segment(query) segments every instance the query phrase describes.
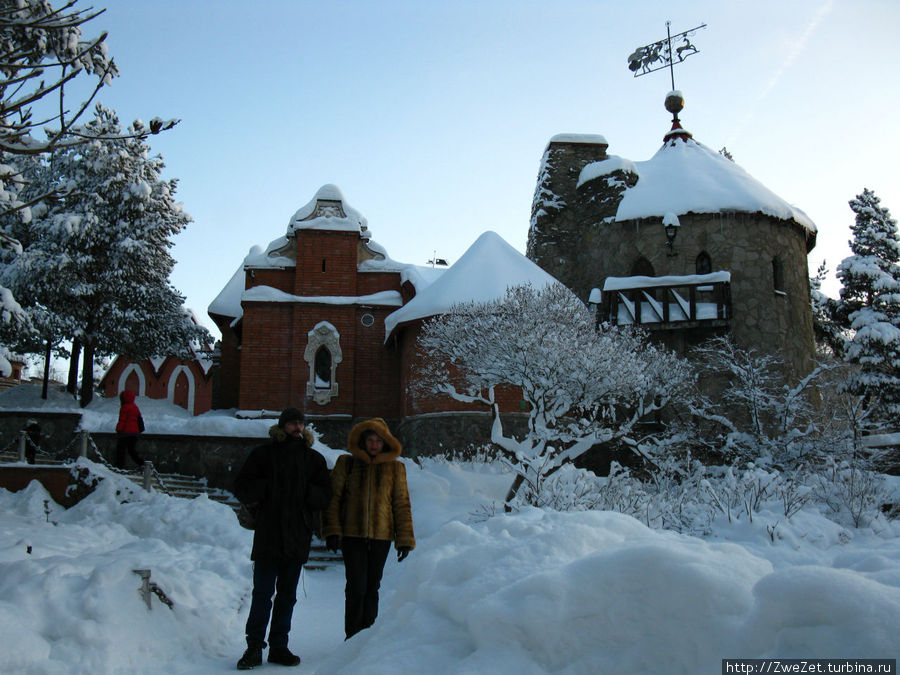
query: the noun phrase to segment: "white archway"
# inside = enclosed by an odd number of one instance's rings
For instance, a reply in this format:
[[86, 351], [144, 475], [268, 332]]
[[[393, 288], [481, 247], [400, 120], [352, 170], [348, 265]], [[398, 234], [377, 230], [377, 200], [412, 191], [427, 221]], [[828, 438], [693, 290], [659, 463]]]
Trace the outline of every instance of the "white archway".
[[187, 410], [192, 416], [194, 413], [195, 387], [195, 382], [194, 377], [191, 371], [187, 366], [179, 365], [173, 371], [169, 377], [167, 388], [167, 399], [170, 403], [174, 403], [175, 388], [177, 379], [180, 373], [184, 372], [188, 382], [188, 405]]
[[120, 395], [124, 390], [125, 384], [129, 375], [133, 372], [137, 374], [139, 385], [139, 390], [135, 393], [139, 396], [146, 396], [146, 382], [144, 373], [137, 363], [130, 363], [123, 371], [120, 375], [117, 385], [117, 391]]

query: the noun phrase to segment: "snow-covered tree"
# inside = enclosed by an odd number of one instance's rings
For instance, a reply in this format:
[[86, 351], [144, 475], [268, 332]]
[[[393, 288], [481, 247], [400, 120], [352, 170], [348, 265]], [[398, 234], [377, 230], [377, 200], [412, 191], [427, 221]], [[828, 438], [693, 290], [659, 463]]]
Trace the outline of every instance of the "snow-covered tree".
[[[105, 10], [75, 9], [76, 0], [68, 0], [57, 6], [47, 0], [0, 0], [0, 216], [13, 215], [26, 223], [31, 220], [30, 206], [53, 195], [49, 192], [38, 194], [26, 176], [30, 168], [28, 158], [45, 154], [59, 147], [71, 147], [91, 140], [78, 125], [99, 90], [120, 73], [107, 52], [104, 33], [94, 39], [82, 39], [82, 27]], [[0, 345], [31, 339], [28, 318], [10, 290], [0, 285]], [[74, 102], [67, 98], [67, 89], [77, 82], [87, 82], [94, 76], [93, 90], [84, 100]], [[147, 127], [142, 126], [138, 132], [143, 137], [173, 127], [178, 121], [154, 118]], [[0, 239], [6, 252], [19, 249], [19, 241], [0, 223]], [[36, 138], [32, 133], [39, 131], [47, 138]]]
[[162, 353], [189, 354], [189, 344], [199, 338], [209, 340], [206, 331], [195, 324], [183, 309], [183, 299], [168, 281], [174, 262], [169, 252], [173, 237], [192, 219], [174, 199], [177, 181], [162, 179], [163, 158], [150, 155], [150, 148], [141, 138], [142, 125], [136, 121], [124, 133], [114, 112], [97, 105], [95, 118], [76, 132], [96, 139], [79, 146], [57, 150], [50, 165], [57, 192], [41, 218], [32, 221], [29, 245], [7, 267], [2, 278], [18, 293], [25, 293], [47, 308], [70, 329], [70, 337], [79, 340], [83, 351], [82, 406], [92, 399], [94, 354], [123, 353], [138, 359]]
[[[67, 0], [57, 7], [48, 0], [0, 0], [0, 127], [0, 152], [15, 155], [44, 153], [54, 148], [76, 145], [92, 138], [92, 131], [79, 128], [81, 118], [90, 107], [98, 91], [120, 73], [107, 51], [106, 32], [93, 39], [82, 39], [82, 26], [100, 15], [104, 10], [76, 9], [77, 0]], [[95, 76], [93, 90], [87, 98], [74, 104], [66, 98], [67, 87], [82, 75]], [[154, 118], [148, 126], [133, 131], [144, 137], [172, 127], [177, 121]], [[38, 129], [48, 134], [46, 140], [38, 140], [31, 134]]]
[[846, 347], [845, 358], [851, 363], [860, 365], [850, 381], [850, 392], [863, 396], [875, 409], [876, 417], [889, 424], [895, 424], [900, 417], [900, 263], [900, 242], [896, 222], [872, 190], [865, 190], [849, 203], [856, 216], [850, 244], [852, 255], [844, 259], [838, 267], [837, 274], [842, 283], [838, 313], [854, 334]]
[[838, 301], [826, 295], [821, 289], [822, 283], [826, 278], [828, 273], [825, 260], [819, 267], [815, 276], [809, 279], [814, 333], [817, 350], [824, 355], [832, 354], [836, 356], [842, 356], [846, 340], [845, 332], [837, 320]]
[[805, 460], [816, 444], [810, 442], [817, 429], [815, 409], [808, 395], [820, 376], [829, 370], [830, 366], [820, 366], [794, 384], [785, 380], [786, 367], [776, 357], [736, 346], [729, 336], [707, 341], [694, 349], [693, 353], [705, 382], [715, 390], [714, 396], [700, 391], [691, 405], [691, 411], [696, 420], [704, 422], [705, 430], [693, 433], [693, 444], [706, 442], [709, 450], [731, 464], [751, 463], [790, 470]]
[[[492, 439], [517, 475], [506, 501], [509, 505], [521, 485], [526, 485], [526, 498], [533, 503], [538, 499], [545, 478], [595, 445], [621, 439], [640, 453], [633, 435], [639, 422], [662, 408], [687, 385], [691, 372], [686, 362], [649, 342], [640, 332], [627, 328], [596, 328], [593, 316], [575, 295], [558, 283], [537, 291], [529, 285], [510, 288], [502, 299], [492, 302], [462, 304], [424, 324], [419, 341], [425, 364], [420, 381], [432, 392], [443, 393], [459, 401], [483, 403], [493, 411]], [[497, 392], [499, 387], [517, 387], [528, 407], [528, 428], [521, 440], [504, 432]]]

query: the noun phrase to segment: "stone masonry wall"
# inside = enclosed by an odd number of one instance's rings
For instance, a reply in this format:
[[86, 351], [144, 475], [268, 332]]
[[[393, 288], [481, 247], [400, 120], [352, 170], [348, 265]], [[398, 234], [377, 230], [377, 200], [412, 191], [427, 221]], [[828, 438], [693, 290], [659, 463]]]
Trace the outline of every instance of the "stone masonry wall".
[[[710, 256], [713, 271], [723, 270], [731, 272], [731, 297], [732, 303], [731, 332], [738, 345], [781, 356], [795, 372], [808, 372], [812, 365], [814, 345], [807, 264], [805, 233], [799, 226], [760, 214], [702, 214], [681, 216], [679, 230], [671, 257], [665, 244], [666, 240], [660, 219], [605, 224], [595, 228], [595, 240], [603, 245], [582, 245], [579, 250], [587, 268], [594, 274], [594, 286], [600, 287], [607, 276], [628, 276], [634, 261], [642, 256], [651, 262], [657, 276], [695, 274], [697, 256], [704, 251]], [[784, 278], [782, 290], [775, 289], [773, 259], [780, 260]]]
[[[807, 234], [798, 224], [757, 213], [687, 214], [679, 216], [680, 226], [672, 251], [667, 246], [661, 217], [616, 223], [614, 219], [625, 188], [635, 184], [636, 175], [620, 170], [576, 186], [580, 173], [588, 162], [606, 158], [606, 147], [552, 142], [545, 153], [537, 186], [528, 243], [528, 256], [587, 302], [592, 288], [601, 288], [607, 276], [631, 276], [633, 264], [641, 257], [651, 262], [655, 276], [696, 274], [696, 256], [705, 251], [710, 257], [713, 271], [730, 271], [732, 312], [729, 330], [741, 347], [754, 348], [783, 358], [796, 374], [811, 370], [814, 347], [807, 263]], [[716, 332], [700, 330], [681, 337], [673, 330], [655, 337], [682, 349]], [[776, 288], [774, 267], [780, 268], [780, 288]], [[600, 147], [604, 156], [590, 160]]]

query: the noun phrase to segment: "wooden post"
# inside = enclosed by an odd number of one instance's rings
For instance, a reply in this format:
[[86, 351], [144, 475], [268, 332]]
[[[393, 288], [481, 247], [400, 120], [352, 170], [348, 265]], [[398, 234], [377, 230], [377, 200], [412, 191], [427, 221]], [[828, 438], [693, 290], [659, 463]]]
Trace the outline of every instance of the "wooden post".
[[690, 314], [689, 318], [692, 322], [697, 320], [697, 297], [696, 293], [697, 287], [693, 285], [689, 287], [689, 306]]
[[26, 462], [26, 457], [25, 452], [26, 450], [27, 434], [25, 430], [20, 430], [19, 435], [18, 453], [17, 462]]
[[80, 433], [80, 441], [79, 456], [83, 458], [87, 458], [88, 443], [89, 435], [88, 430], [82, 430]]
[[151, 475], [152, 463], [149, 461], [145, 461], [143, 467], [143, 486], [146, 491], [149, 492], [151, 491]]

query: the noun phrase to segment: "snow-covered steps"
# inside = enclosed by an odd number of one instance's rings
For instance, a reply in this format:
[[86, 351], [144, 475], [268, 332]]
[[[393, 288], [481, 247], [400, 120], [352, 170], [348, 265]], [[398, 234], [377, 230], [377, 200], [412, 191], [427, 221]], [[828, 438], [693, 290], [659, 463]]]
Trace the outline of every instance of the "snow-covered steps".
[[[240, 505], [232, 493], [221, 488], [210, 487], [205, 480], [194, 476], [172, 473], [163, 473], [151, 469], [149, 478], [151, 489], [177, 498], [192, 499], [204, 494], [210, 499], [227, 505], [236, 512]], [[309, 570], [320, 570], [343, 563], [341, 555], [328, 551], [321, 540], [314, 537], [309, 560], [305, 566]], [[141, 488], [145, 486], [145, 478], [142, 470], [125, 471], [112, 469]], [[17, 446], [0, 451], [0, 465], [19, 463]], [[60, 466], [72, 460], [55, 459], [39, 453], [35, 467], [46, 466]]]
[[343, 564], [343, 560], [340, 553], [333, 553], [326, 548], [324, 542], [314, 537], [312, 543], [309, 559], [304, 567], [311, 570], [323, 570], [329, 567]]
[[[175, 497], [191, 499], [205, 493], [209, 499], [228, 505], [236, 512], [240, 505], [234, 495], [224, 489], [209, 487], [204, 479], [181, 474], [153, 472], [154, 480], [152, 486], [153, 488]], [[322, 541], [314, 537], [309, 560], [305, 566], [306, 569], [315, 570], [325, 569], [336, 564], [342, 564], [342, 558], [340, 554], [333, 553], [327, 549]], [[138, 472], [128, 474], [129, 479], [140, 485], [143, 485], [143, 474]]]

